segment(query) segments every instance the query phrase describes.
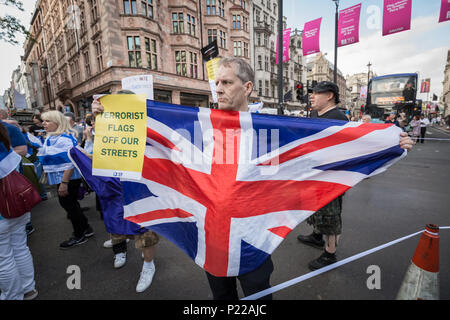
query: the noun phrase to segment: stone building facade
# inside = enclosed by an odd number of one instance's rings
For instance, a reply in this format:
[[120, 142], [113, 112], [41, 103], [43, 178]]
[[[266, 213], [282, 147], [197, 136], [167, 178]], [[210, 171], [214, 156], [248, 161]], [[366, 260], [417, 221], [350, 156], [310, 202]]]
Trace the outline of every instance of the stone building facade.
[[[276, 52], [278, 25], [278, 1], [272, 0], [253, 0], [253, 34], [252, 32], [254, 46], [253, 59], [253, 66], [255, 73], [257, 95], [264, 104], [265, 107], [274, 108], [278, 108], [278, 68], [276, 60]], [[289, 47], [290, 55], [290, 61], [283, 63], [283, 93], [292, 92], [292, 100], [285, 103], [287, 109], [294, 109], [300, 107], [300, 103], [296, 98], [295, 90], [297, 83], [307, 80], [303, 68], [303, 61], [301, 41], [303, 36], [300, 31], [296, 30], [291, 32], [291, 42]], [[283, 16], [283, 30], [287, 28], [286, 20]]]
[[121, 79], [128, 76], [149, 74], [153, 75], [154, 87], [154, 99], [165, 102], [186, 105], [208, 107], [212, 101], [207, 75], [200, 50], [213, 40], [217, 40], [220, 56], [239, 56], [251, 62], [252, 50], [250, 31], [250, 0], [38, 0], [31, 23], [30, 32], [36, 41], [25, 41], [23, 59], [34, 82], [33, 89], [38, 106], [44, 109], [72, 110], [76, 114], [81, 116], [87, 112], [94, 94], [114, 93], [121, 89]]
[[351, 110], [352, 115], [361, 115], [361, 105], [366, 106], [366, 96], [361, 98], [361, 88], [366, 87], [367, 89], [368, 82], [368, 78], [376, 77], [377, 76], [372, 70], [369, 74], [364, 72], [346, 76], [346, 84], [349, 94], [349, 99], [347, 103], [347, 107]]
[[448, 52], [447, 58], [447, 62], [444, 71], [443, 91], [442, 92], [439, 105], [441, 110], [440, 110], [444, 116], [450, 115], [450, 49]]
[[[326, 59], [324, 54], [318, 52], [307, 64], [307, 79], [311, 84], [313, 80], [318, 82], [325, 81], [329, 81], [333, 82], [334, 74], [334, 66], [331, 62]], [[349, 100], [349, 94], [347, 89], [346, 80], [341, 72], [338, 68], [337, 77], [337, 84], [339, 88], [339, 91], [341, 103], [340, 106], [344, 106]]]

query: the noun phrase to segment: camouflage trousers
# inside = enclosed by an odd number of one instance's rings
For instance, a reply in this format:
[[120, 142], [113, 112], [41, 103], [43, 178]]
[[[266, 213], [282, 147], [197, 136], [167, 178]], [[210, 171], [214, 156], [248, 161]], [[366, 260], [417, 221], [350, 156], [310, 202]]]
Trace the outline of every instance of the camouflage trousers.
[[127, 239], [135, 240], [135, 247], [138, 249], [149, 247], [156, 245], [159, 241], [159, 236], [155, 233], [150, 230], [146, 232], [141, 234], [135, 235], [126, 235], [110, 234], [112, 242], [113, 245], [117, 244]]
[[342, 207], [342, 200], [343, 196], [341, 195], [320, 209], [315, 213], [308, 218], [306, 222], [314, 227], [314, 232], [326, 235], [340, 235], [342, 231], [342, 221], [341, 217]]

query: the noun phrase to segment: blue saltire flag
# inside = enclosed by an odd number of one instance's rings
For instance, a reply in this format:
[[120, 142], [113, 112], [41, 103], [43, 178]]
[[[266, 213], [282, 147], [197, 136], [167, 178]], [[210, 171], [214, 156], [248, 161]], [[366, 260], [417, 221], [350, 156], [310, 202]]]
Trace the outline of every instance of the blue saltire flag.
[[21, 161], [21, 156], [19, 155], [10, 148], [8, 151], [5, 146], [1, 141], [0, 144], [0, 179], [1, 179], [7, 176], [14, 170], [17, 168]]
[[52, 172], [56, 172], [68, 170], [73, 168], [73, 165], [67, 155], [67, 151], [71, 148], [77, 145], [77, 141], [72, 135], [66, 134], [59, 135], [52, 135], [47, 137], [43, 145], [39, 150], [37, 156], [40, 162], [42, 163], [44, 171], [48, 173]]
[[123, 193], [121, 181], [117, 178], [98, 176], [92, 176], [92, 160], [77, 147], [73, 147], [68, 153], [69, 158], [77, 168], [89, 186], [97, 195], [99, 199], [103, 214], [105, 226], [108, 233], [126, 235], [137, 235], [148, 230], [132, 222], [125, 220], [123, 216], [124, 212], [123, 207]]

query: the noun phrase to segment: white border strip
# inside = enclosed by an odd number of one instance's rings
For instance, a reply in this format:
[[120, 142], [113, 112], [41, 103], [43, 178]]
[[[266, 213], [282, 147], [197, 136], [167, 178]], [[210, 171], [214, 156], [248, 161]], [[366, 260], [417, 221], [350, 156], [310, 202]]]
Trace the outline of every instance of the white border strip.
[[[425, 231], [425, 229], [409, 235], [376, 247], [332, 264], [322, 268], [285, 282], [264, 290], [243, 298], [240, 300], [255, 300], [283, 289], [326, 272], [339, 267], [348, 263], [354, 261], [370, 254], [398, 243], [420, 234]], [[450, 229], [450, 226], [445, 226], [443, 227], [439, 227], [439, 230]]]
[[141, 180], [141, 172], [133, 171], [120, 170], [106, 169], [92, 168], [92, 175], [95, 176], [101, 176], [119, 178], [124, 178], [134, 180]]

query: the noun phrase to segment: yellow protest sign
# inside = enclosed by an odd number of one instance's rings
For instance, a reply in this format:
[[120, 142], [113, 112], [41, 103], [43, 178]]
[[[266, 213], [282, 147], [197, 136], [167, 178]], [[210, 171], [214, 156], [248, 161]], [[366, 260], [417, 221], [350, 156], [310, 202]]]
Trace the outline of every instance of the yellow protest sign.
[[215, 76], [217, 71], [220, 60], [220, 58], [214, 58], [214, 59], [207, 61], [206, 64], [207, 72], [209, 81], [210, 80], [215, 80]]
[[134, 179], [140, 179], [142, 170], [146, 141], [146, 99], [145, 95], [120, 94], [118, 95], [106, 95], [99, 99], [104, 108], [104, 112], [96, 116], [94, 145], [93, 156], [93, 175]]

